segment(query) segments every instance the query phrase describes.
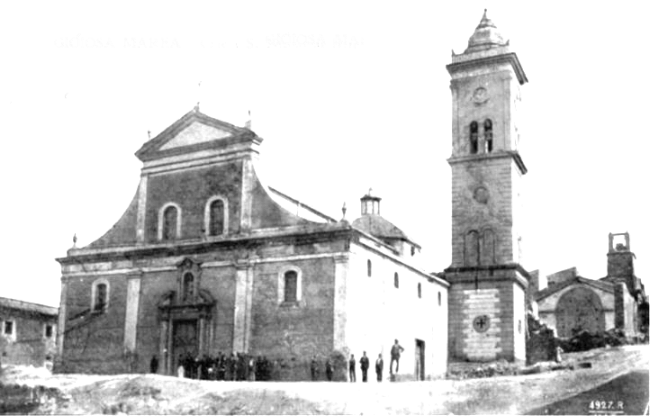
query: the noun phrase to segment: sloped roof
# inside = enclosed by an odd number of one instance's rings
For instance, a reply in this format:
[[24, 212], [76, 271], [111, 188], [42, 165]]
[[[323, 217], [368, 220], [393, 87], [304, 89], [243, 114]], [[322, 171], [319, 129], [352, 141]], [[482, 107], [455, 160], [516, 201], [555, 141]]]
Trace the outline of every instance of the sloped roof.
[[376, 237], [384, 239], [396, 239], [410, 242], [414, 245], [419, 247], [420, 246], [407, 237], [407, 236], [403, 231], [386, 219], [379, 215], [373, 214], [367, 214], [353, 221], [352, 226]]
[[33, 312], [39, 313], [44, 315], [57, 316], [59, 309], [57, 308], [34, 303], [27, 302], [8, 298], [0, 297], [0, 307], [3, 307], [17, 310]]
[[583, 284], [594, 287], [594, 288], [611, 293], [614, 293], [614, 286], [612, 283], [589, 279], [578, 276], [570, 280], [564, 281], [551, 286], [544, 289], [538, 292], [534, 296], [536, 301], [543, 299], [551, 295], [560, 291], [569, 286], [577, 284]]

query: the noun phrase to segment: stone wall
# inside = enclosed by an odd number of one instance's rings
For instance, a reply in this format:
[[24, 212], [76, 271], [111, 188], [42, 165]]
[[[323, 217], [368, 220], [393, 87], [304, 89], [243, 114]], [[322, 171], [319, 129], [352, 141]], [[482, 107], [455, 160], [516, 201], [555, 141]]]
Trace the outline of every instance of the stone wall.
[[[29, 311], [16, 310], [0, 307], [0, 325], [4, 325], [5, 321], [13, 322], [13, 335], [9, 336], [0, 332], [0, 361], [4, 364], [25, 365], [43, 366], [54, 358], [56, 333], [55, 327], [57, 318], [53, 316], [47, 316]], [[45, 330], [46, 325], [52, 325], [52, 332], [50, 338], [46, 337]], [[1, 327], [0, 331], [5, 331]]]
[[[124, 372], [129, 368], [123, 349], [127, 283], [125, 274], [96, 274], [98, 275], [73, 277], [68, 278], [68, 295], [66, 299], [65, 333], [62, 360], [64, 365], [56, 370], [63, 372], [114, 373]], [[91, 311], [91, 302], [92, 284], [97, 279], [106, 279], [109, 285], [108, 306], [103, 313], [96, 313]]]
[[201, 238], [204, 234], [204, 214], [207, 201], [213, 196], [218, 195], [226, 198], [228, 202], [229, 217], [228, 233], [239, 233], [240, 223], [241, 178], [242, 165], [239, 161], [226, 164], [188, 171], [153, 175], [149, 177], [147, 188], [145, 231], [146, 241], [152, 243], [158, 241], [158, 225], [159, 211], [166, 203], [171, 202], [178, 204], [182, 211], [182, 238]]
[[[332, 258], [325, 257], [321, 259], [299, 260], [288, 259], [280, 262], [259, 263], [254, 269], [253, 302], [250, 353], [256, 355], [265, 355], [274, 359], [281, 358], [288, 360], [310, 359], [315, 355], [322, 359], [332, 352], [333, 342], [334, 262]], [[294, 304], [283, 303], [278, 283], [286, 271], [291, 269], [300, 271], [302, 293], [298, 302]]]
[[560, 325], [566, 325], [563, 321], [559, 323], [557, 310], [559, 301], [563, 296], [572, 291], [578, 295], [591, 293], [599, 299], [598, 310], [594, 312], [594, 303], [588, 300], [592, 297], [579, 296], [574, 300], [568, 301], [567, 304], [573, 307], [584, 309], [584, 319], [594, 318], [598, 317], [598, 322], [595, 321], [590, 324], [586, 323], [589, 327], [598, 328], [603, 331], [611, 329], [615, 327], [615, 298], [614, 294], [582, 283], [577, 283], [568, 286], [538, 301], [538, 307], [540, 320], [548, 326], [557, 330], [557, 335], [561, 337], [567, 337], [571, 336], [571, 328], [567, 329], [561, 329]]
[[[525, 296], [519, 284], [513, 282], [515, 270], [477, 271], [475, 272], [464, 272], [454, 273], [446, 272], [447, 278], [452, 284], [449, 291], [449, 348], [450, 360], [489, 361], [497, 359], [523, 360], [525, 352]], [[480, 319], [482, 323], [475, 321], [482, 316], [488, 318]]]

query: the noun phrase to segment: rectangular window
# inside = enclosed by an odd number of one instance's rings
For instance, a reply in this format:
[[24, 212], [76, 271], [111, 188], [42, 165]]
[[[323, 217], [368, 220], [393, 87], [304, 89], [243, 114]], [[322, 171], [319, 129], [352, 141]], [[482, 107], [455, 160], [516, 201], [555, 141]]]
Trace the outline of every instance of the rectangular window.
[[297, 273], [294, 271], [290, 271], [285, 273], [284, 302], [297, 302]]
[[14, 322], [12, 321], [5, 321], [3, 327], [3, 334], [6, 335], [10, 335], [10, 336], [14, 334]]
[[53, 326], [48, 324], [46, 324], [45, 327], [45, 334], [44, 334], [46, 338], [52, 338], [53, 334]]

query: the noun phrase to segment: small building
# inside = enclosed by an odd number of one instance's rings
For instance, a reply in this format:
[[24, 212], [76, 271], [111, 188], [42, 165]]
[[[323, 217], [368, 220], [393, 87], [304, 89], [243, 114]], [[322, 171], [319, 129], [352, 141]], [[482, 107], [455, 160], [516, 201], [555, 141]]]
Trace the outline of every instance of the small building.
[[[534, 295], [537, 305], [540, 320], [550, 327], [555, 328], [559, 337], [566, 338], [583, 331], [594, 333], [601, 332], [615, 328], [623, 330], [628, 337], [640, 337], [647, 336], [648, 326], [648, 301], [642, 282], [634, 273], [634, 254], [630, 249], [630, 238], [628, 233], [609, 234], [609, 243], [607, 276], [598, 280], [589, 279], [579, 276], [575, 267], [547, 276], [548, 288], [537, 287], [538, 291]], [[616, 238], [622, 238], [623, 242], [615, 243]]]
[[365, 350], [373, 362], [381, 352], [385, 358], [387, 377], [391, 346], [397, 338], [404, 349], [400, 363], [400, 374], [416, 379], [444, 375], [447, 361], [447, 282], [414, 266], [420, 247], [379, 214], [380, 198], [369, 194], [361, 198], [362, 216], [353, 222], [335, 219], [265, 184], [255, 165], [262, 139], [248, 128], [235, 126], [205, 115], [195, 108], [148, 142], [135, 155], [144, 163], [136, 193], [122, 217], [106, 234], [84, 248], [71, 248], [65, 257], [58, 259], [62, 268], [61, 311], [59, 321], [60, 372], [118, 373], [123, 372], [147, 372], [153, 356], [161, 363], [158, 372], [175, 375], [180, 356], [214, 356], [220, 353], [244, 353], [290, 364], [280, 377], [286, 380], [309, 380], [309, 362], [315, 355], [322, 366], [334, 353], [360, 358]]
[[0, 297], [0, 360], [2, 364], [25, 365], [41, 366], [52, 363], [56, 349], [56, 327], [58, 316], [58, 308], [6, 298]]

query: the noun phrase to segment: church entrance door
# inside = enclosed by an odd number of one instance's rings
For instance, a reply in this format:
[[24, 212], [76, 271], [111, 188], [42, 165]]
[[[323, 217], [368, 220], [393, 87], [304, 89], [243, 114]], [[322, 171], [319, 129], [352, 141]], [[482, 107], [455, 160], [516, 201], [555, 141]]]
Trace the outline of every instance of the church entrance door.
[[[199, 352], [199, 341], [197, 320], [174, 320], [173, 325], [172, 350], [172, 359], [173, 364], [172, 369], [177, 369], [180, 363], [179, 358], [185, 357], [189, 355], [193, 359], [197, 357]], [[186, 377], [188, 374], [188, 369], [185, 369]]]

